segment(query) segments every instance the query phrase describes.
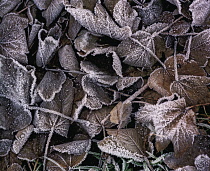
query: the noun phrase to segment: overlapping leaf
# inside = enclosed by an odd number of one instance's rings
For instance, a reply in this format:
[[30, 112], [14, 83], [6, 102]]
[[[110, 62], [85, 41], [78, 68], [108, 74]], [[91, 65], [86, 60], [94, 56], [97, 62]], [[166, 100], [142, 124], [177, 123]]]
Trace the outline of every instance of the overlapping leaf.
[[122, 28], [118, 27], [109, 15], [103, 6], [98, 2], [97, 1], [95, 8], [94, 7], [94, 12], [93, 14], [90, 10], [81, 8], [74, 8], [66, 6], [66, 9], [79, 23], [90, 31], [94, 33], [102, 34], [108, 36], [112, 38], [121, 40], [125, 39], [131, 35], [131, 31], [130, 27], [126, 26]]
[[[154, 124], [155, 131], [156, 135], [156, 147], [158, 151], [165, 149], [169, 144], [171, 140], [172, 142], [174, 147], [175, 155], [179, 156], [185, 151], [189, 148], [192, 147], [193, 139], [194, 141], [194, 136], [198, 134], [198, 130], [195, 124], [195, 113], [191, 110], [186, 110], [186, 103], [184, 99], [182, 98], [178, 98], [178, 100], [173, 100], [165, 98], [163, 98], [158, 100], [160, 101], [155, 105], [153, 105], [147, 104], [136, 113], [136, 119], [141, 122], [149, 124], [150, 123]], [[174, 98], [175, 95], [173, 95], [169, 98]]]
[[18, 5], [21, 1], [19, 0], [2, 0], [0, 3], [0, 17], [2, 17], [9, 12]]
[[27, 45], [25, 32], [24, 30], [28, 25], [28, 20], [25, 18], [21, 17], [17, 14], [13, 13], [10, 13], [4, 16], [0, 25], [0, 54], [5, 56], [13, 58], [21, 63], [27, 64], [28, 63], [28, 59], [27, 58], [26, 53], [28, 53], [28, 49]]

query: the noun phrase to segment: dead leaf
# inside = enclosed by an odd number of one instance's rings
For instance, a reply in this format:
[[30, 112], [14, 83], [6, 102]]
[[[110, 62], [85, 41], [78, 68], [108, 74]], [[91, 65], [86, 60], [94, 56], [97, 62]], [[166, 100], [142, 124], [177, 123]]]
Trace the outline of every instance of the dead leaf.
[[100, 3], [101, 2], [97, 2], [95, 7], [94, 9], [94, 13], [91, 11], [87, 9], [81, 8], [74, 8], [66, 6], [65, 8], [81, 25], [86, 28], [90, 31], [94, 33], [102, 34], [110, 37], [116, 39], [121, 40], [125, 39], [131, 35], [131, 31], [130, 27], [126, 26], [122, 28], [118, 27], [109, 15], [105, 9]]
[[66, 80], [66, 76], [62, 71], [58, 72], [47, 71], [39, 84], [36, 89], [39, 95], [42, 99], [42, 100], [47, 101], [52, 101], [57, 93], [61, 91], [63, 85]]
[[195, 165], [198, 171], [205, 171], [210, 170], [210, 157], [209, 159], [208, 155], [206, 155], [202, 154], [202, 155], [197, 156], [195, 160]]
[[116, 86], [119, 91], [129, 87], [138, 81], [142, 82], [141, 83], [141, 87], [142, 87], [144, 82], [142, 77], [121, 77], [123, 78], [119, 78], [117, 83]]
[[191, 4], [189, 9], [192, 13], [192, 19], [193, 17], [192, 25], [199, 26], [203, 25], [207, 25], [210, 24], [210, 9], [209, 2], [205, 0], [196, 0], [191, 3], [193, 4]]
[[136, 161], [141, 162], [142, 162], [145, 154], [145, 146], [141, 143], [143, 143], [143, 140], [137, 129], [131, 128], [127, 128], [129, 129], [110, 130], [108, 129], [107, 131], [110, 136], [106, 137], [102, 140], [98, 142], [98, 146], [100, 150], [109, 154], [114, 155], [118, 157], [128, 158], [129, 159], [131, 158]]
[[52, 0], [41, 0], [43, 1], [37, 0], [33, 0], [33, 1], [36, 5], [39, 10], [43, 10], [47, 9], [47, 8], [50, 4]]
[[17, 5], [21, 3], [21, 0], [2, 0], [0, 3], [0, 17], [2, 17], [9, 12], [14, 9]]
[[176, 93], [180, 95], [181, 97], [185, 98], [187, 105], [193, 105], [209, 103], [210, 101], [210, 93], [208, 88], [207, 87], [208, 84], [210, 84], [210, 80], [208, 77], [202, 76], [182, 76], [179, 81], [174, 81], [171, 85], [170, 89], [172, 93]]
[[169, 34], [173, 36], [178, 36], [188, 32], [190, 28], [190, 23], [183, 20], [181, 20], [179, 21], [172, 25], [172, 26], [169, 31]]
[[29, 63], [27, 58], [26, 53], [28, 53], [28, 49], [25, 32], [24, 30], [28, 25], [28, 20], [25, 18], [21, 17], [17, 14], [13, 13], [10, 13], [4, 16], [0, 25], [0, 51], [2, 55], [13, 58], [19, 62], [25, 64]]
[[8, 171], [23, 171], [23, 168], [21, 167], [22, 166], [17, 163], [13, 163], [7, 170]]
[[156, 137], [156, 149], [159, 151], [163, 150], [169, 145], [170, 141], [172, 141], [176, 157], [179, 156], [188, 149], [192, 147], [193, 139], [194, 141], [194, 136], [199, 134], [197, 127], [195, 123], [195, 113], [191, 110], [186, 110], [186, 103], [184, 98], [178, 98], [178, 100], [173, 100], [175, 97], [174, 93], [170, 98], [160, 98], [156, 105], [147, 104], [136, 113], [136, 119], [141, 122], [147, 124], [154, 124], [154, 126]]
[[1, 139], [0, 142], [0, 157], [6, 156], [9, 152], [10, 150], [10, 148], [12, 144], [12, 140], [6, 139]]

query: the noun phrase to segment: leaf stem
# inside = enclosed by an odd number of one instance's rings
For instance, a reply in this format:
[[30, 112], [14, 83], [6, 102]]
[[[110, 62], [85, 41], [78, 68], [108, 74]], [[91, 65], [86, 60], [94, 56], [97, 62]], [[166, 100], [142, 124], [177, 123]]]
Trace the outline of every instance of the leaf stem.
[[187, 50], [187, 52], [185, 56], [185, 60], [189, 60], [190, 52], [191, 44], [192, 40], [192, 36], [190, 36], [189, 39]]
[[131, 101], [132, 101], [143, 92], [149, 87], [148, 84], [149, 83], [146, 84], [137, 91], [123, 102], [124, 104], [131, 103]]
[[176, 50], [177, 48], [177, 40], [175, 40], [174, 45], [174, 66], [175, 80], [178, 81], [179, 80], [178, 75], [177, 62]]

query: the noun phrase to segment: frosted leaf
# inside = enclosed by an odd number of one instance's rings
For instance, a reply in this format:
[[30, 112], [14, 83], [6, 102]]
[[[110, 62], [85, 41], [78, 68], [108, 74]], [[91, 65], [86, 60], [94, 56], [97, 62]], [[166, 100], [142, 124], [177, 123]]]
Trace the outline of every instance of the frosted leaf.
[[39, 10], [43, 10], [47, 9], [47, 8], [50, 4], [52, 0], [40, 0], [42, 1], [38, 0], [33, 0], [33, 1]]
[[1, 139], [0, 142], [0, 157], [5, 156], [9, 153], [11, 145], [12, 145], [12, 140], [6, 139]]
[[109, 46], [106, 45], [108, 44], [103, 44], [97, 43], [100, 41], [101, 37], [93, 35], [88, 31], [84, 30], [82, 30], [79, 35], [75, 40], [74, 42], [75, 48], [80, 52], [76, 52], [82, 57], [85, 57], [90, 54], [94, 56], [100, 54], [104, 54], [115, 49], [115, 47]]
[[23, 171], [23, 168], [21, 167], [22, 166], [17, 163], [13, 163], [7, 170], [8, 171]]
[[20, 3], [21, 3], [21, 0], [1, 0], [0, 3], [0, 17], [2, 17], [13, 9]]
[[[111, 123], [109, 119], [111, 117], [109, 116], [111, 109], [112, 111], [113, 106], [104, 106], [104, 107], [98, 110], [86, 110], [82, 111], [82, 112], [80, 116], [81, 119], [85, 119], [86, 121], [83, 125], [82, 123], [82, 125], [85, 130], [86, 130], [91, 137], [95, 137], [94, 136], [99, 134], [102, 130], [102, 128], [110, 128], [116, 124]], [[85, 129], [86, 127], [85, 128], [85, 124], [86, 123], [88, 126], [87, 121], [91, 124], [92, 130]]]
[[193, 166], [184, 166], [186, 167], [179, 168], [173, 171], [197, 171], [197, 169]]
[[115, 6], [120, 0], [104, 0], [104, 4], [106, 8], [108, 11], [109, 12], [113, 15], [113, 11]]
[[57, 151], [61, 153], [66, 153], [70, 155], [70, 154], [79, 155], [83, 154], [84, 152], [88, 152], [89, 148], [90, 150], [91, 140], [78, 140], [76, 141], [72, 141], [67, 143], [56, 145], [51, 147], [51, 149]]
[[143, 8], [139, 6], [137, 9], [138, 13], [142, 20], [144, 25], [150, 25], [158, 21], [159, 18], [162, 12], [162, 5], [160, 1], [161, 0], [154, 0], [150, 2], [147, 6]]
[[181, 168], [188, 165], [193, 166], [194, 166], [195, 158], [200, 155], [210, 155], [210, 147], [209, 149], [210, 141], [210, 136], [204, 135], [199, 135], [194, 137], [193, 146], [194, 147], [190, 148], [183, 153], [182, 156], [176, 157], [173, 152], [172, 154], [166, 156], [164, 160], [164, 163], [167, 164], [168, 167], [172, 169], [176, 169]]
[[18, 158], [22, 160], [31, 161], [33, 161], [38, 158], [43, 157], [44, 153], [45, 146], [47, 138], [47, 135], [45, 134], [33, 134], [28, 140], [21, 150], [19, 154], [18, 153]]
[[98, 142], [98, 146], [100, 150], [106, 153], [117, 156], [118, 157], [126, 158], [130, 159], [130, 158], [136, 161], [141, 162], [143, 161], [143, 158], [145, 154], [145, 146], [144, 146], [142, 137], [137, 130], [138, 129], [130, 128], [129, 129], [109, 130], [107, 130], [110, 136], [106, 137], [101, 141]]
[[52, 0], [50, 4], [45, 11], [42, 12], [42, 16], [46, 19], [46, 25], [48, 26], [57, 18], [64, 7], [63, 2], [63, 0]]
[[129, 121], [132, 110], [132, 104], [130, 103], [125, 103], [119, 102], [112, 110], [110, 113], [111, 117], [110, 115], [110, 120], [112, 123], [119, 124], [119, 128], [121, 128], [125, 126], [126, 124], [127, 126], [128, 121]]
[[37, 35], [42, 26], [41, 22], [40, 24], [36, 19], [35, 22], [32, 26], [28, 39], [28, 46], [31, 47], [32, 46]]
[[119, 91], [125, 89], [123, 88], [127, 88], [134, 84], [135, 82], [140, 81], [141, 81], [141, 84], [143, 84], [143, 80], [142, 77], [121, 77], [123, 78], [119, 78], [117, 83], [116, 86]]
[[195, 165], [197, 169], [197, 171], [205, 171], [210, 170], [210, 157], [209, 159], [208, 155], [200, 155], [196, 157], [195, 160]]
[[136, 33], [131, 36], [131, 38], [128, 38], [120, 43], [117, 48], [117, 54], [121, 57], [125, 57], [124, 61], [123, 61], [124, 63], [132, 66], [148, 68], [152, 67], [153, 65], [156, 61], [152, 55], [143, 47], [133, 40], [134, 39], [135, 39], [141, 43], [142, 45], [146, 47], [153, 52], [155, 52], [154, 41], [151, 37], [151, 34], [144, 31], [137, 31]]
[[[188, 149], [192, 147], [192, 144], [194, 140], [194, 136], [199, 134], [198, 129], [195, 123], [195, 113], [191, 110], [186, 110], [186, 104], [185, 99], [181, 98], [177, 100], [163, 98], [158, 100], [158, 104], [154, 105], [147, 104], [136, 113], [136, 119], [143, 123], [151, 123], [154, 125], [156, 137], [156, 149], [159, 151], [163, 150], [169, 145], [170, 141], [173, 143], [174, 150], [176, 156], [179, 156]], [[174, 98], [175, 96], [173, 95], [169, 98]]]
[[1, 97], [0, 98], [0, 107], [1, 111], [0, 118], [0, 127], [6, 130], [10, 130], [12, 132], [19, 131], [19, 130], [24, 128], [29, 125], [32, 119], [32, 117], [30, 111], [26, 109], [22, 106], [21, 105], [11, 101], [8, 99]]
[[155, 23], [145, 28], [147, 29], [143, 30], [149, 33], [152, 34], [161, 30], [168, 26], [168, 23], [163, 23], [157, 22], [159, 23]]
[[82, 61], [80, 64], [81, 70], [89, 74], [94, 75], [98, 75], [96, 74], [101, 75], [105, 75], [106, 73], [102, 71], [96, 66], [91, 63], [92, 62], [86, 61]]
[[148, 83], [149, 87], [157, 92], [163, 96], [167, 96], [171, 95], [170, 88], [170, 86], [174, 79], [173, 75], [169, 74], [167, 71], [162, 68], [159, 68], [155, 70], [150, 74], [149, 80], [148, 78]]
[[84, 27], [88, 29], [90, 31], [94, 33], [102, 34], [110, 37], [116, 39], [121, 40], [125, 39], [131, 35], [132, 34], [131, 31], [130, 27], [126, 26], [122, 28], [118, 27], [109, 15], [103, 6], [98, 2], [97, 2], [95, 7], [94, 9], [94, 13], [87, 9], [79, 8], [74, 8], [66, 6], [66, 10]]
[[64, 73], [62, 71], [58, 72], [47, 71], [41, 81], [37, 87], [37, 91], [41, 98], [45, 101], [50, 101], [54, 99], [56, 93], [60, 92], [61, 89], [66, 79], [66, 77]]
[[[60, 117], [56, 115], [45, 112], [40, 111], [36, 111], [35, 116], [34, 123], [37, 132], [48, 131], [50, 131], [54, 126], [54, 131], [59, 134], [66, 137], [68, 133], [68, 131], [70, 124], [69, 120]], [[67, 79], [62, 88], [60, 92], [56, 94], [54, 99], [52, 101], [48, 102], [42, 102], [40, 106], [44, 108], [56, 111], [68, 116], [71, 115], [73, 100], [74, 94], [74, 90], [72, 81], [69, 79]]]
[[178, 10], [179, 14], [182, 14], [182, 8], [180, 0], [166, 0], [169, 2], [174, 5], [176, 5]]
[[41, 29], [38, 34], [38, 35], [39, 42], [38, 51], [36, 55], [36, 62], [37, 66], [42, 67], [43, 67], [47, 64], [48, 64], [51, 59], [53, 54], [57, 48], [59, 44], [59, 40], [54, 39], [52, 36], [48, 36], [43, 40], [42, 41], [41, 34], [43, 32], [47, 32], [46, 30], [42, 29]]
[[207, 29], [194, 36], [192, 39], [190, 50], [190, 58], [194, 59], [200, 66], [206, 66], [207, 62], [207, 59], [205, 59], [210, 57], [210, 52], [209, 48], [210, 42], [210, 29]]
[[175, 81], [172, 83], [170, 88], [172, 93], [176, 93], [182, 97], [185, 98], [187, 105], [193, 105], [209, 103], [210, 99], [210, 93], [207, 87], [210, 83], [210, 79], [208, 77], [202, 76], [183, 76], [178, 80], [180, 81]]
[[188, 32], [190, 28], [191, 24], [190, 26], [190, 23], [183, 20], [179, 20], [181, 21], [178, 21], [172, 25], [172, 26], [169, 31], [169, 34], [174, 36], [178, 36]]
[[138, 13], [133, 9], [132, 9], [130, 5], [127, 1], [128, 0], [119, 0], [114, 7], [113, 12], [113, 17], [115, 20], [121, 27], [128, 26], [131, 28], [133, 27], [135, 20], [138, 15]]
[[69, 170], [74, 167], [78, 166], [80, 164], [85, 160], [88, 153], [86, 153], [86, 152], [80, 155], [70, 155], [66, 153], [53, 152], [54, 153], [49, 154], [49, 155], [46, 168], [47, 168], [48, 171], [58, 171]]
[[119, 77], [123, 77], [122, 72], [122, 68], [121, 61], [119, 57], [116, 53], [117, 52], [113, 51], [109, 53], [113, 54], [111, 55], [113, 59], [112, 67], [116, 73]]
[[102, 107], [102, 105], [100, 101], [97, 97], [93, 96], [90, 96], [86, 95], [86, 96], [85, 104], [84, 104], [88, 109], [95, 110], [103, 108]]
[[75, 53], [71, 45], [66, 45], [64, 46], [60, 49], [59, 49], [58, 53], [59, 57], [59, 61], [61, 65], [65, 70], [74, 71], [80, 70], [79, 69], [79, 64], [76, 57]]
[[73, 40], [77, 37], [77, 35], [82, 26], [75, 20], [73, 16], [72, 17], [70, 14], [69, 19], [68, 32], [67, 30], [68, 35], [72, 41]]
[[12, 151], [16, 154], [18, 154], [19, 153], [21, 149], [24, 145], [30, 136], [34, 129], [34, 126], [32, 125], [30, 125], [28, 126], [22, 130], [18, 131], [19, 132], [15, 135], [16, 141], [15, 139], [12, 145]]
[[[206, 74], [203, 68], [200, 67], [196, 61], [192, 60], [186, 60], [185, 57], [186, 59], [185, 55], [179, 54], [176, 55], [177, 61], [177, 65], [178, 75], [187, 75], [202, 76], [206, 76]], [[167, 69], [167, 72], [171, 74], [170, 75], [174, 76], [174, 56], [171, 56], [167, 58], [164, 63]]]
[[24, 30], [28, 25], [28, 20], [25, 18], [23, 18], [18, 15], [14, 13], [10, 13], [4, 16], [0, 25], [0, 51], [2, 55], [13, 58], [21, 63], [27, 64], [28, 63], [28, 59], [27, 58], [26, 53], [28, 53], [28, 49], [26, 39], [25, 30]]
[[203, 0], [196, 0], [191, 3], [193, 4], [191, 4], [189, 9], [192, 13], [192, 19], [193, 17], [192, 25], [198, 26], [202, 25], [206, 25], [210, 23], [210, 10], [209, 1]]
[[35, 77], [33, 76], [34, 72], [34, 69], [28, 70], [22, 65], [16, 61], [10, 58], [7, 58], [1, 55], [0, 56], [0, 95], [8, 98], [18, 103], [25, 104], [29, 104], [30, 100], [30, 96], [33, 90], [33, 86], [35, 83]]

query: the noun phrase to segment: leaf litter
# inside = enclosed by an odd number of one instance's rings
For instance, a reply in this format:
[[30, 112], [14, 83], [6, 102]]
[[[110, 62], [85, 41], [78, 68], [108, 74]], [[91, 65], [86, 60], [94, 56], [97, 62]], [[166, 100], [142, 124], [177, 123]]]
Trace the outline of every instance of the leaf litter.
[[[30, 163], [27, 167], [25, 163], [41, 161], [43, 163], [42, 170], [57, 171], [66, 171], [84, 166], [99, 166], [108, 167], [107, 162], [117, 170], [124, 170], [126, 162], [139, 170], [165, 170], [169, 169], [180, 170], [200, 170], [207, 171], [210, 166], [209, 136], [210, 130], [202, 125], [209, 125], [210, 86], [209, 67], [209, 51], [210, 17], [209, 2], [205, 0], [184, 1], [178, 0], [97, 0], [86, 1], [80, 0], [18, 1], [5, 0], [0, 3], [0, 127], [0, 162], [5, 170], [15, 170], [30, 169]], [[95, 158], [90, 155], [92, 150], [101, 153], [99, 162], [91, 159]], [[119, 157], [123, 160], [122, 168], [118, 159]]]

